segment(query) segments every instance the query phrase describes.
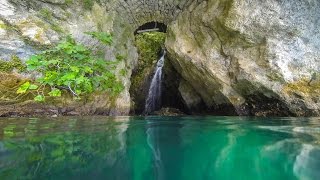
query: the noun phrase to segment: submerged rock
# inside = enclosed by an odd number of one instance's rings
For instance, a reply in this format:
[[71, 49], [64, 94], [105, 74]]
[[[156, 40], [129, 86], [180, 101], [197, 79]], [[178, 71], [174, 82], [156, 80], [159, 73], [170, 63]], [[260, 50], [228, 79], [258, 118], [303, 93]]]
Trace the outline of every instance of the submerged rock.
[[172, 108], [162, 108], [158, 111], [156, 111], [152, 114], [154, 115], [167, 116], [181, 116], [186, 114], [182, 112], [178, 109]]

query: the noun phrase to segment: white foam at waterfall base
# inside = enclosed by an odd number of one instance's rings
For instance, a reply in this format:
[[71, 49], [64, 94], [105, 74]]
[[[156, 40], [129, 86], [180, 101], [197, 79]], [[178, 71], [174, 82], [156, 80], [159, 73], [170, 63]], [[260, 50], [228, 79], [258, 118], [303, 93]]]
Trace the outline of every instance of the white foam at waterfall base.
[[152, 79], [149, 90], [147, 100], [146, 98], [145, 109], [144, 114], [149, 114], [154, 111], [160, 108], [161, 106], [162, 80], [162, 71], [164, 64], [164, 59], [166, 53], [164, 50], [164, 52], [160, 59], [158, 60], [157, 65], [155, 69], [155, 73]]

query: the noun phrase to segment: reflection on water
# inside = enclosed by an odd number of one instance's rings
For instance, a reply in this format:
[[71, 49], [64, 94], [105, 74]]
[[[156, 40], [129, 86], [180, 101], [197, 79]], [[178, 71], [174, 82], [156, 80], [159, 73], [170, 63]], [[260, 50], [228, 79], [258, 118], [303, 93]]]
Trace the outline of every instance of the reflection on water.
[[95, 117], [42, 119], [44, 118], [20, 118], [0, 119], [0, 179], [131, 179], [158, 179], [190, 180], [203, 179], [320, 179], [320, 153], [320, 118], [271, 118], [217, 117], [154, 117]]

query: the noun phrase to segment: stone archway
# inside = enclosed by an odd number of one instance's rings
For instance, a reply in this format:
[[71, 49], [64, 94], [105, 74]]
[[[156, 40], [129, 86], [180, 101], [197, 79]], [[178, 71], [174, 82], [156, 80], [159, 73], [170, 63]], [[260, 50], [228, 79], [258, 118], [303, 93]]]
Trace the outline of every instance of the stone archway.
[[[119, 0], [118, 2], [113, 4], [110, 8], [116, 11], [119, 16], [124, 19], [136, 29], [140, 26], [149, 22], [155, 21], [169, 25], [177, 16], [193, 2], [192, 0]], [[200, 0], [199, 3], [202, 1], [204, 0]]]

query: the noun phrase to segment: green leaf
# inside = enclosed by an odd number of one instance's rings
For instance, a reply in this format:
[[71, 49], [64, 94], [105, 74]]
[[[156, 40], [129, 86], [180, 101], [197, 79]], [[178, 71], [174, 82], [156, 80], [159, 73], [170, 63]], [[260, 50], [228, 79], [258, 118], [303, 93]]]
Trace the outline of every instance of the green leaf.
[[74, 47], [77, 52], [82, 52], [86, 51], [86, 48], [85, 47], [81, 45], [78, 45]]
[[61, 61], [57, 59], [54, 60], [49, 60], [47, 63], [47, 65], [55, 65], [59, 63]]
[[33, 99], [38, 102], [43, 102], [45, 99], [43, 95], [38, 95]]
[[76, 76], [77, 75], [73, 72], [70, 72], [61, 77], [62, 82], [63, 81], [67, 81], [74, 80]]
[[78, 84], [78, 85], [86, 81], [86, 78], [82, 76], [80, 77], [75, 79], [76, 84]]
[[93, 72], [92, 68], [87, 66], [85, 66], [84, 69], [85, 73], [87, 73], [92, 74]]
[[80, 89], [76, 89], [75, 91], [77, 95], [80, 95], [82, 92], [82, 90]]
[[31, 84], [29, 88], [30, 90], [34, 90], [38, 89], [39, 86], [34, 84]]
[[47, 93], [51, 96], [54, 97], [60, 97], [61, 95], [61, 91], [58, 89], [52, 89], [51, 92]]
[[18, 89], [16, 93], [19, 94], [27, 93], [25, 92], [29, 89], [30, 85], [30, 82], [29, 81], [21, 85]]
[[40, 61], [43, 57], [40, 55], [34, 55], [30, 57], [31, 58], [26, 61], [27, 69], [27, 70], [32, 71], [38, 69], [40, 67], [41, 67], [42, 62]]
[[71, 71], [75, 72], [79, 72], [80, 71], [79, 67], [75, 66], [72, 66], [70, 67]]

